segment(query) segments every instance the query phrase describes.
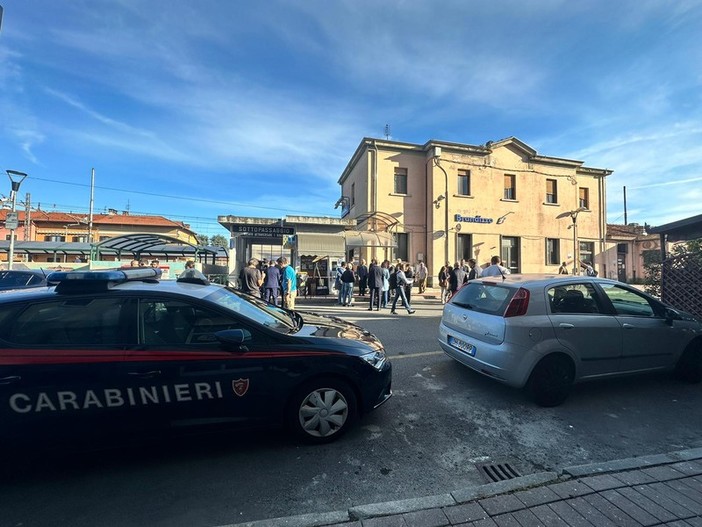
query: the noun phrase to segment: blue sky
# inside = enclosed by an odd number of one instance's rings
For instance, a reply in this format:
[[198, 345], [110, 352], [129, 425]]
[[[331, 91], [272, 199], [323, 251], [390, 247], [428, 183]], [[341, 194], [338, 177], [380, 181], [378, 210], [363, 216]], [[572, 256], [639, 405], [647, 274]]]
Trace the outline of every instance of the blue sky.
[[[386, 123], [394, 140], [419, 143], [432, 139], [473, 144], [515, 136], [544, 155], [583, 160], [589, 166], [615, 170], [608, 180], [608, 222], [623, 223], [622, 187], [627, 186], [628, 221], [658, 225], [702, 213], [702, 1], [557, 0], [428, 1], [410, 0], [193, 1], [169, 0], [0, 0], [4, 13], [0, 42], [0, 167], [29, 173], [19, 193], [47, 210], [88, 212], [91, 167], [96, 169], [95, 212], [114, 209], [163, 215], [189, 223], [200, 234], [224, 234], [216, 221], [218, 215], [281, 217], [290, 214], [339, 216], [333, 206], [339, 195], [338, 178], [362, 137], [383, 137]], [[0, 194], [9, 195], [9, 179], [0, 184]]]

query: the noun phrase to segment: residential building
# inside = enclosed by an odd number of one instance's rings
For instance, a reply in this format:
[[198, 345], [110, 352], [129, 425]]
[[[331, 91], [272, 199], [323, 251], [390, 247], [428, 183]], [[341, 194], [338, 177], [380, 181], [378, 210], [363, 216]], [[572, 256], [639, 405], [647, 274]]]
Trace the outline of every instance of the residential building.
[[479, 145], [462, 144], [431, 140], [422, 145], [381, 139], [363, 138], [340, 177], [341, 196], [336, 204], [342, 206], [342, 218], [353, 218], [359, 222], [359, 229], [392, 234], [396, 247], [357, 247], [349, 258], [401, 258], [410, 262], [425, 261], [434, 277], [444, 262], [454, 262], [472, 257], [485, 266], [495, 254], [514, 273], [555, 273], [564, 260], [572, 271], [581, 272], [577, 260], [592, 262], [597, 267], [606, 266], [597, 258], [604, 250], [606, 230], [606, 178], [612, 170], [588, 167], [581, 161], [542, 155], [515, 137]]
[[661, 250], [659, 235], [647, 233], [643, 226], [633, 223], [628, 225], [612, 224], [607, 224], [606, 248], [599, 260], [607, 265], [605, 277], [629, 283], [641, 283], [645, 277], [644, 265], [648, 260], [658, 261]]

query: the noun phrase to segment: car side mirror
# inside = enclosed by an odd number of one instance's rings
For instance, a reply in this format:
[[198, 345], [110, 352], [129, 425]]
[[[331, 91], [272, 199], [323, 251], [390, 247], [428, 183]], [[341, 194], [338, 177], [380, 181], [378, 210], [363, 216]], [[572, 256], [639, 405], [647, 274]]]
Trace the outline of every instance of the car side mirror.
[[682, 318], [678, 312], [672, 308], [666, 307], [665, 310], [665, 318], [666, 324], [672, 326], [675, 319], [676, 320], [681, 320]]
[[249, 331], [242, 329], [229, 329], [225, 330], [217, 331], [214, 335], [220, 343], [225, 349], [239, 351], [248, 351], [248, 348], [243, 344], [246, 342], [251, 340], [252, 336]]

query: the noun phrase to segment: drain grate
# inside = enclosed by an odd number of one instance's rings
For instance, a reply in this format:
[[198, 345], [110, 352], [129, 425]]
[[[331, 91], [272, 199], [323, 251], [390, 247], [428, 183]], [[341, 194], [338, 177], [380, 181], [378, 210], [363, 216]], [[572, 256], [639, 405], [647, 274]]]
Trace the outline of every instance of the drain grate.
[[476, 468], [483, 478], [488, 482], [498, 482], [513, 479], [521, 476], [515, 468], [508, 463], [484, 463], [480, 464], [476, 464]]

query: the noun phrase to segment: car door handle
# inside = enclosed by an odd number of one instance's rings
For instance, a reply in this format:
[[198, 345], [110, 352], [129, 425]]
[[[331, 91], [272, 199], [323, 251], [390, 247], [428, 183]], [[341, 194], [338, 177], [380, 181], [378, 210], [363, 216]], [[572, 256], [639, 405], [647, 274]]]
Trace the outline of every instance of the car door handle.
[[625, 329], [634, 329], [637, 327], [635, 326], [627, 323], [623, 323], [622, 326]]
[[567, 329], [573, 329], [575, 326], [573, 324], [567, 323], [560, 323], [559, 326], [560, 328]]
[[159, 370], [152, 370], [154, 371], [140, 372], [128, 372], [128, 375], [135, 377], [137, 377], [147, 379], [157, 377], [161, 375], [161, 371]]
[[14, 383], [15, 383], [21, 380], [21, 376], [6, 376], [8, 377], [0, 378], [0, 385], [8, 385]]

